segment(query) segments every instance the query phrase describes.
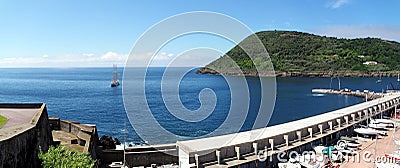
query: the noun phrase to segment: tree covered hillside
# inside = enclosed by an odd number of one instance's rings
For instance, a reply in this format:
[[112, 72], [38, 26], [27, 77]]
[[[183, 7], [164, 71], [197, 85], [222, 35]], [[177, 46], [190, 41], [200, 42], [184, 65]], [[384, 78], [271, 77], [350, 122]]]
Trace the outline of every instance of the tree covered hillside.
[[[256, 34], [266, 48], [271, 58], [275, 71], [280, 72], [292, 72], [335, 71], [379, 72], [392, 71], [400, 71], [400, 43], [376, 38], [342, 39], [331, 37], [319, 36], [307, 33], [288, 31], [263, 31]], [[255, 67], [253, 63], [244, 51], [238, 45], [223, 56], [205, 67], [199, 70], [200, 73], [207, 73], [207, 70], [215, 69], [215, 67], [221, 70], [229, 70], [231, 65], [225, 63], [228, 55], [237, 63], [242, 70], [249, 71], [254, 71]], [[262, 65], [262, 61], [269, 60], [264, 58], [256, 58], [256, 64]], [[257, 61], [261, 61], [259, 64]]]

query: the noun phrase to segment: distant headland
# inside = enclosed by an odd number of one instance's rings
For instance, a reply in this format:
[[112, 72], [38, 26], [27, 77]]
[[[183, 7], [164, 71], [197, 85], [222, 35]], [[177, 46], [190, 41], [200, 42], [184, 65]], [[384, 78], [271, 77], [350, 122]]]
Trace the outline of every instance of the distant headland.
[[[253, 57], [253, 62], [240, 46], [236, 46], [215, 61], [198, 70], [197, 73], [208, 74], [241, 75], [240, 71], [232, 69], [232, 63], [229, 63], [228, 56], [235, 61], [242, 71], [244, 76], [284, 76], [331, 77], [377, 77], [381, 76], [392, 77], [400, 73], [400, 43], [395, 41], [391, 41], [374, 38], [366, 38], [348, 39], [332, 37], [320, 36], [307, 33], [291, 31], [264, 31], [255, 33], [268, 51], [269, 59], [263, 54]], [[263, 70], [262, 67], [267, 67], [271, 65], [267, 61], [272, 62], [275, 73]], [[251, 47], [249, 52], [256, 53], [258, 51], [251, 51]], [[255, 63], [260, 69], [256, 70]]]

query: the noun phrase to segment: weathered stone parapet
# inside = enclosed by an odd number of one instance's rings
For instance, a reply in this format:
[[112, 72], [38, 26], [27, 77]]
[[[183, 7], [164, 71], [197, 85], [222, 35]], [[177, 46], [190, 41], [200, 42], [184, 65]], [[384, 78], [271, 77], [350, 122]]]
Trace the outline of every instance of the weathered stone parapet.
[[41, 163], [38, 157], [40, 151], [46, 152], [52, 143], [52, 135], [50, 130], [48, 126], [49, 124], [48, 118], [47, 109], [45, 104], [0, 104], [0, 108], [7, 108], [15, 110], [22, 109], [28, 109], [37, 110], [33, 118], [29, 122], [21, 124], [6, 128], [0, 129], [0, 167], [5, 167], [18, 168], [22, 167], [27, 168], [41, 167]]
[[[95, 125], [91, 125], [81, 124], [79, 122], [67, 120], [61, 120], [58, 118], [50, 118], [50, 126], [52, 129], [52, 131], [57, 131], [57, 137], [54, 138], [55, 143], [64, 145], [69, 146], [76, 149], [81, 152], [89, 153], [90, 154], [92, 158], [96, 160], [98, 158], [97, 154], [98, 136], [97, 129]], [[66, 135], [70, 135], [74, 136], [77, 141], [63, 141], [60, 139], [65, 139], [61, 136], [68, 136]]]

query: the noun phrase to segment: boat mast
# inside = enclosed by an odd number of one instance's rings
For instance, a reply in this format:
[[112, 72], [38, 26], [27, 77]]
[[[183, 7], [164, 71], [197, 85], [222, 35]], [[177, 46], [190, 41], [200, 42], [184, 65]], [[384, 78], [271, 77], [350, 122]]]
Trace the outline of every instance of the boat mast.
[[113, 80], [115, 83], [118, 79], [118, 77], [117, 74], [118, 76], [117, 69], [117, 65], [115, 64], [113, 64]]
[[[369, 112], [367, 112], [367, 124], [366, 124], [368, 128], [369, 126]], [[365, 98], [366, 100], [364, 101], [368, 102], [368, 93], [366, 93]]]
[[397, 78], [398, 76], [397, 81], [398, 82], [400, 82], [399, 74], [397, 74]]
[[126, 165], [126, 155], [125, 151], [126, 141], [126, 121], [124, 121], [124, 138], [123, 153], [124, 156], [123, 163], [124, 168]]

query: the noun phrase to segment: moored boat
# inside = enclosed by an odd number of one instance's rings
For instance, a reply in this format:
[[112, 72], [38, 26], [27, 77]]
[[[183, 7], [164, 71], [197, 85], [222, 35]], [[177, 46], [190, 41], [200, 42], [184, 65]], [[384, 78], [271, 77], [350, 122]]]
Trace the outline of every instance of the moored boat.
[[333, 146], [326, 147], [324, 146], [316, 146], [312, 148], [315, 150], [315, 151], [317, 155], [326, 156], [333, 162], [335, 162], [339, 161], [339, 162], [343, 160], [343, 156], [342, 152], [337, 149]]
[[372, 123], [368, 124], [368, 127], [375, 129], [385, 129], [391, 126], [389, 124], [381, 123], [376, 123], [370, 122]]
[[299, 163], [294, 159], [289, 159], [289, 161], [285, 163], [278, 163], [278, 167], [281, 168], [300, 168], [302, 167], [300, 163]]
[[120, 85], [120, 83], [118, 79], [117, 65], [115, 63], [113, 66], [113, 81], [111, 83], [111, 87], [116, 87]]
[[395, 122], [389, 119], [374, 119], [370, 121], [377, 123], [392, 124], [393, 124], [394, 126]]
[[341, 136], [340, 139], [341, 140], [343, 140], [349, 142], [356, 142], [357, 139], [345, 136]]
[[322, 166], [324, 162], [324, 160], [322, 156], [317, 156], [310, 151], [311, 152], [303, 155], [300, 155], [295, 158], [296, 161], [299, 162], [302, 167], [309, 168], [318, 168]]
[[324, 146], [316, 146], [314, 147], [313, 148], [317, 155], [323, 155], [322, 150], [323, 152], [323, 149], [327, 148]]
[[344, 140], [340, 140], [336, 143], [338, 144], [334, 147], [347, 148], [353, 148], [351, 149], [357, 148], [361, 146], [361, 144], [356, 142], [357, 141], [348, 141]]
[[380, 134], [380, 132], [374, 129], [370, 128], [358, 128], [354, 129], [354, 133], [355, 132], [359, 134], [370, 136], [372, 135], [376, 135]]
[[115, 168], [128, 168], [126, 165], [125, 166], [123, 162], [113, 162], [107, 166], [110, 166], [108, 167]]
[[[356, 142], [352, 142], [343, 140], [340, 140], [336, 143], [338, 144], [334, 146], [337, 150], [344, 154], [348, 155], [352, 155], [357, 154], [356, 152], [359, 146], [361, 146], [362, 145]], [[343, 139], [345, 138], [340, 138]]]
[[347, 143], [347, 145], [346, 143], [347, 147], [352, 148], [356, 148], [361, 147], [361, 144], [357, 143]]

